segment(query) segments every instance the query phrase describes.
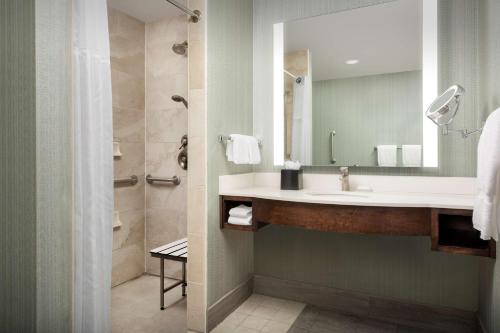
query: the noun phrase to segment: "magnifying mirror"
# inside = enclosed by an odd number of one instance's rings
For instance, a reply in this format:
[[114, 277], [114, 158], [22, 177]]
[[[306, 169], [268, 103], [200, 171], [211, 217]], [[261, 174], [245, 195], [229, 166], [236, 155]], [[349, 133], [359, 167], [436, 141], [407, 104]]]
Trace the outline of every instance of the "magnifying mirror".
[[461, 133], [462, 137], [466, 138], [473, 133], [479, 132], [483, 129], [481, 128], [474, 130], [463, 129], [461, 130], [453, 130], [448, 127], [453, 121], [459, 109], [461, 97], [465, 93], [465, 89], [459, 85], [453, 85], [437, 98], [429, 107], [426, 112], [426, 116], [434, 122], [438, 127], [444, 127], [443, 134], [447, 134], [451, 131]]
[[437, 98], [429, 107], [426, 112], [426, 116], [433, 121], [436, 125], [441, 126], [445, 126], [451, 124], [458, 111], [460, 104], [460, 100], [465, 91], [465, 89], [459, 85], [453, 85]]

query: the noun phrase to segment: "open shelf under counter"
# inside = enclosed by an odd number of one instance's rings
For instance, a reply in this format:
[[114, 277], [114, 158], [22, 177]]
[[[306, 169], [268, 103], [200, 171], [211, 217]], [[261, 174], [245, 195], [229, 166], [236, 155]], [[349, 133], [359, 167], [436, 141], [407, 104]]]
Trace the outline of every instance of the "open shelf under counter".
[[[251, 232], [257, 232], [260, 228], [271, 224], [328, 232], [359, 234], [369, 234], [403, 236], [425, 236], [431, 238], [432, 250], [456, 254], [496, 258], [496, 242], [481, 240], [478, 231], [472, 227], [472, 209], [436, 208], [427, 206], [419, 207], [413, 203], [408, 208], [401, 205], [395, 206], [330, 203], [331, 204], [269, 199], [260, 197], [229, 195], [220, 195], [220, 228]], [[252, 207], [253, 214], [252, 225], [248, 226], [233, 225], [227, 223], [230, 209], [241, 204]]]
[[253, 199], [249, 197], [233, 196], [220, 196], [220, 229], [229, 229], [242, 231], [255, 232], [260, 228], [261, 228], [267, 224], [255, 222], [255, 219], [252, 219], [252, 225], [248, 226], [240, 225], [228, 224], [229, 214], [229, 210], [242, 204], [253, 208]]
[[481, 240], [479, 231], [473, 228], [472, 217], [472, 210], [448, 209], [440, 209], [436, 208], [431, 210], [431, 229], [432, 249], [436, 251], [486, 257], [496, 258], [496, 242], [493, 240]]

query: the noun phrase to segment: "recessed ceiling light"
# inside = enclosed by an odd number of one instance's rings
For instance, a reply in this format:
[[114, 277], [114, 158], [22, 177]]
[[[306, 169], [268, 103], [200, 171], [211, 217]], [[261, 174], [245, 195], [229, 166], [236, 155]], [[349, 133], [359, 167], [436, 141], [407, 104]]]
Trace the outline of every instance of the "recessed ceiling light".
[[350, 65], [354, 65], [359, 63], [359, 60], [355, 59], [353, 59], [345, 61], [345, 64]]

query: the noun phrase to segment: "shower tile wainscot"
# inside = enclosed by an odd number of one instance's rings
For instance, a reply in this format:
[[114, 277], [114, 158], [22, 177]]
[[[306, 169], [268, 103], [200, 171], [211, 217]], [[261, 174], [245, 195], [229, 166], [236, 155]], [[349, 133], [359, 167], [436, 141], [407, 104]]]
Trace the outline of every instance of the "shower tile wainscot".
[[[188, 92], [188, 54], [177, 54], [172, 48], [175, 44], [182, 43], [188, 39], [188, 25], [183, 14], [146, 24], [145, 32], [146, 72], [145, 76], [146, 84], [145, 96], [146, 106], [146, 149], [146, 173], [157, 177], [166, 178], [176, 176], [181, 180], [178, 186], [146, 185], [146, 205], [145, 209], [146, 229], [145, 243], [146, 257], [146, 270], [147, 274], [160, 275], [160, 266], [159, 259], [149, 256], [149, 250], [186, 237], [187, 233], [187, 171], [182, 169], [178, 164], [177, 160], [182, 137], [188, 132], [188, 112], [183, 103], [176, 102], [172, 97], [176, 95], [187, 98]], [[179, 279], [182, 275], [182, 267], [180, 263], [165, 261], [165, 276]]]
[[110, 40], [113, 112], [113, 131], [114, 141], [118, 141], [122, 155], [114, 158], [114, 179], [130, 178], [133, 174], [138, 177], [138, 183], [132, 186], [115, 186], [114, 193], [115, 197], [114, 208], [121, 222], [121, 226], [114, 226], [113, 233], [112, 286], [116, 286], [144, 274], [144, 246], [145, 224], [144, 212], [145, 206], [145, 184], [144, 180], [145, 148], [144, 130], [145, 126], [145, 84], [144, 77], [145, 55], [144, 44], [145, 24], [140, 21], [113, 8], [109, 8], [108, 13]]

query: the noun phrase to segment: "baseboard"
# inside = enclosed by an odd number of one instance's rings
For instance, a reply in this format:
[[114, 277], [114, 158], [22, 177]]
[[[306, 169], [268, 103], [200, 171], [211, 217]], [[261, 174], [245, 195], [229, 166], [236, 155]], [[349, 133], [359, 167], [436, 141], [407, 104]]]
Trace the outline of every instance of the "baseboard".
[[207, 315], [207, 327], [209, 332], [214, 328], [221, 322], [232, 312], [248, 298], [253, 292], [253, 288], [254, 280], [252, 276], [250, 278], [229, 292], [225, 295], [213, 305], [209, 307]]
[[376, 297], [360, 293], [345, 291], [301, 282], [284, 280], [266, 276], [254, 275], [254, 292], [260, 294], [297, 301], [322, 308], [359, 316], [421, 329], [449, 332], [477, 332], [477, 318], [474, 312], [441, 307], [410, 303]]

